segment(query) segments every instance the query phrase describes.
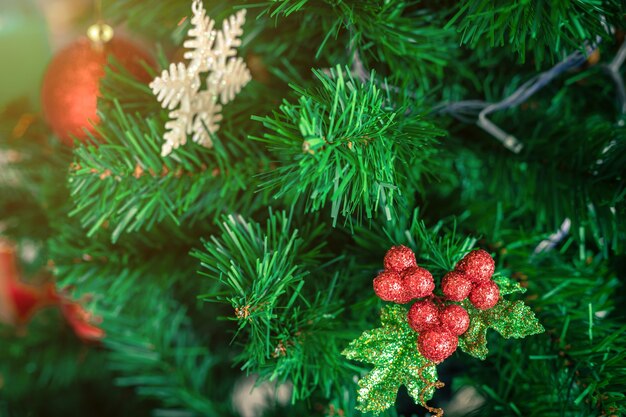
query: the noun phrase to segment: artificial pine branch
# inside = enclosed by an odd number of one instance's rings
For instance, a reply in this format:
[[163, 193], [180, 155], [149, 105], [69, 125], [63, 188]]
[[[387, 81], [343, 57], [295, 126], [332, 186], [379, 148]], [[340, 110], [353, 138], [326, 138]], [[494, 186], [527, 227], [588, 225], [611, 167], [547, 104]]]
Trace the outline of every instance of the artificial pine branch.
[[82, 224], [89, 229], [90, 236], [98, 232], [105, 223], [114, 242], [122, 233], [150, 229], [168, 219], [178, 225], [187, 218], [197, 218], [212, 212], [217, 215], [230, 197], [232, 205], [237, 202], [236, 194], [231, 189], [244, 189], [250, 186], [244, 180], [261, 168], [245, 164], [231, 165], [226, 156], [233, 148], [228, 150], [218, 143], [213, 151], [204, 151], [199, 147], [178, 153], [175, 159], [161, 157], [158, 146], [162, 130], [154, 119], [150, 118], [142, 120], [137, 116], [128, 115], [118, 106], [111, 117], [103, 120], [104, 129], [99, 130], [103, 143], [97, 146], [82, 146], [76, 150], [76, 158], [70, 170], [69, 184], [76, 206], [71, 214], [80, 216]]
[[552, 62], [558, 60], [563, 52], [580, 49], [584, 42], [596, 43], [610, 39], [611, 26], [623, 27], [624, 3], [616, 0], [596, 1], [577, 0], [546, 3], [539, 1], [531, 1], [514, 3], [506, 2], [494, 2], [483, 0], [468, 0], [456, 2], [456, 11], [447, 24], [446, 28], [455, 28], [461, 34], [461, 42], [475, 48], [482, 44], [491, 48], [507, 46], [517, 55], [523, 64], [528, 53], [534, 60], [538, 69], [544, 61]]
[[[626, 414], [623, 296], [624, 202], [624, 157], [623, 122], [613, 80], [623, 68], [605, 74], [601, 69], [614, 58], [623, 27], [623, 6], [616, 1], [524, 2], [512, 5], [481, 1], [442, 2], [395, 0], [339, 1], [282, 0], [247, 3], [249, 16], [240, 54], [255, 79], [223, 110], [220, 130], [210, 151], [191, 143], [164, 159], [159, 155], [167, 116], [149, 90], [114, 62], [101, 83], [99, 135], [92, 143], [63, 150], [42, 123], [23, 123], [27, 114], [1, 111], [0, 151], [21, 155], [0, 171], [0, 231], [36, 253], [23, 259], [26, 273], [48, 266], [65, 290], [88, 301], [108, 335], [96, 355], [57, 327], [53, 316], [37, 316], [24, 337], [10, 327], [0, 326], [0, 415], [91, 415], [98, 409], [109, 415], [234, 415], [229, 398], [245, 372], [293, 386], [292, 404], [271, 404], [264, 416], [295, 415], [358, 416], [356, 378], [367, 370], [339, 355], [351, 339], [377, 324], [380, 302], [371, 295], [371, 278], [380, 270], [379, 259], [392, 244], [406, 243], [435, 277], [452, 268], [462, 255], [478, 243], [496, 254], [497, 268], [512, 281], [498, 281], [502, 288], [528, 290], [511, 295], [515, 307], [523, 300], [531, 305], [548, 334], [511, 342], [486, 332], [486, 362], [467, 360], [462, 352], [439, 376], [451, 387], [472, 386], [483, 403], [477, 416], [616, 415]], [[597, 53], [516, 108], [494, 114], [494, 121], [524, 142], [524, 151], [514, 156], [477, 129], [427, 113], [441, 103], [477, 97], [489, 103], [503, 100], [550, 62], [601, 38]], [[191, 23], [188, 1], [104, 0], [104, 16], [148, 36], [147, 45], [157, 44], [161, 70], [174, 58]], [[206, 13], [219, 21], [237, 11], [242, 4], [212, 2]], [[546, 248], [537, 246], [566, 220], [573, 224]], [[389, 416], [419, 413], [399, 397]], [[437, 391], [432, 401], [445, 403], [455, 393]], [[84, 382], [88, 382], [91, 407], [84, 407]], [[124, 389], [112, 389], [112, 374]], [[5, 187], [2, 178], [18, 179]]]
[[290, 381], [294, 384], [293, 399], [309, 398], [318, 388], [328, 395], [332, 386], [336, 386], [346, 375], [346, 368], [337, 356], [347, 335], [340, 332], [338, 326], [343, 307], [336, 287], [338, 276], [333, 277], [330, 287], [320, 287], [318, 282], [325, 276], [331, 276], [325, 269], [330, 267], [323, 252], [323, 237], [328, 233], [322, 225], [312, 228], [295, 229], [291, 214], [270, 212], [265, 226], [232, 216], [225, 219], [221, 226], [221, 234], [206, 241], [202, 250], [194, 251], [193, 255], [200, 260], [202, 267], [201, 274], [219, 282], [220, 286], [211, 293], [201, 296], [205, 301], [225, 303], [233, 307], [228, 319], [236, 322], [235, 338], [241, 350], [236, 359], [245, 371], [259, 373], [262, 379], [276, 379], [282, 382]]
[[[275, 0], [258, 4], [263, 8], [264, 12], [272, 17], [301, 18], [307, 30], [323, 27], [322, 39], [315, 57], [320, 57], [337, 48], [337, 44], [342, 44], [346, 55], [358, 51], [367, 64], [373, 67], [382, 64], [389, 70], [382, 73], [397, 81], [394, 74], [401, 70], [404, 74], [402, 80], [410, 80], [414, 87], [427, 89], [433, 79], [439, 79], [443, 74], [443, 70], [456, 54], [452, 31], [444, 28], [443, 14], [430, 8], [424, 2], [416, 1], [396, 0], [383, 2], [376, 0], [337, 2], [330, 1], [314, 2], [303, 0]], [[306, 9], [308, 16], [297, 16]]]
[[389, 220], [395, 216], [396, 201], [402, 198], [404, 186], [409, 176], [415, 177], [430, 171], [429, 163], [434, 152], [435, 140], [445, 133], [419, 114], [403, 118], [404, 108], [396, 109], [390, 106], [389, 97], [371, 80], [364, 83], [354, 79], [347, 70], [337, 67], [327, 75], [317, 70], [315, 74], [322, 86], [314, 89], [294, 88], [299, 97], [297, 104], [285, 101], [278, 111], [264, 118], [254, 117], [270, 131], [262, 137], [253, 137], [264, 144], [283, 160], [278, 168], [268, 174], [262, 187], [275, 190], [278, 199], [293, 191], [297, 198], [306, 198], [308, 211], [317, 211], [329, 205], [334, 226], [340, 218], [357, 222], [374, 217], [380, 213]]

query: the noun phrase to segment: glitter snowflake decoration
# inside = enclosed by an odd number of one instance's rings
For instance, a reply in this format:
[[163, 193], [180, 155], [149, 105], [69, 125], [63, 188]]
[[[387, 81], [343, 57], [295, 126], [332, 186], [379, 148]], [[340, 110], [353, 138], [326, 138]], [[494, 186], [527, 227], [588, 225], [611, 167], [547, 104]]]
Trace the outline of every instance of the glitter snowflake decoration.
[[[241, 44], [242, 27], [245, 21], [245, 10], [241, 10], [224, 21], [221, 31], [214, 30], [215, 23], [207, 14], [200, 0], [194, 0], [192, 7], [193, 15], [187, 41], [183, 44], [187, 50], [183, 55], [190, 63], [174, 63], [149, 85], [163, 108], [170, 109], [170, 120], [165, 124], [166, 131], [161, 154], [166, 157], [173, 150], [186, 143], [188, 135], [192, 135], [192, 140], [206, 147], [212, 147], [211, 135], [219, 129], [221, 105], [229, 103], [251, 79], [249, 70], [241, 57], [235, 57], [237, 49]], [[206, 72], [206, 89], [201, 91], [201, 76]]]

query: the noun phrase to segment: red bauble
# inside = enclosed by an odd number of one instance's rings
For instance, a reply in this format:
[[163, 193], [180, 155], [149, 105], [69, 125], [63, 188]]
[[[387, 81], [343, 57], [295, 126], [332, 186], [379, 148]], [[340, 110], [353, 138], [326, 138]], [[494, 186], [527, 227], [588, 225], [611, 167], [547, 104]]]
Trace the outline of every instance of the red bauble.
[[445, 307], [440, 313], [439, 318], [440, 316], [441, 325], [455, 335], [460, 336], [468, 329], [470, 322], [469, 314], [467, 312], [463, 307], [455, 304], [452, 304]]
[[73, 145], [72, 136], [84, 141], [88, 138], [87, 131], [94, 132], [94, 127], [99, 121], [97, 114], [97, 102], [100, 80], [105, 73], [105, 68], [110, 56], [115, 57], [118, 62], [139, 80], [147, 82], [152, 78], [142, 65], [142, 61], [149, 64], [153, 62], [150, 56], [134, 43], [117, 36], [98, 49], [89, 39], [80, 39], [59, 52], [51, 61], [44, 76], [41, 97], [44, 116], [51, 128], [66, 145]]
[[412, 267], [405, 270], [402, 274], [403, 286], [409, 291], [413, 298], [419, 298], [431, 295], [435, 287], [433, 276], [430, 272], [423, 268], [419, 267]]
[[477, 308], [481, 310], [489, 309], [495, 306], [498, 302], [500, 293], [498, 285], [492, 281], [487, 281], [476, 286], [472, 291], [469, 296], [471, 303]]
[[60, 309], [66, 320], [77, 336], [79, 338], [84, 342], [98, 342], [105, 337], [105, 332], [95, 324], [99, 324], [100, 319], [94, 317], [91, 313], [86, 310], [77, 302], [72, 302], [65, 298], [61, 298], [59, 304]]
[[398, 273], [390, 271], [382, 271], [373, 281], [373, 285], [376, 295], [385, 301], [389, 301], [402, 304], [409, 302], [413, 298], [410, 292], [405, 287], [402, 278]]
[[456, 336], [446, 329], [441, 328], [439, 329], [431, 329], [419, 334], [417, 342], [419, 352], [426, 358], [436, 363], [440, 363], [454, 353], [458, 345], [458, 337]]
[[480, 250], [475, 250], [469, 253], [457, 263], [455, 270], [465, 273], [473, 282], [478, 283], [488, 281], [492, 276], [495, 270], [495, 261], [485, 250], [479, 249]]
[[422, 300], [413, 304], [410, 309], [407, 316], [408, 322], [412, 329], [418, 332], [422, 332], [431, 328], [440, 326], [439, 310], [433, 302], [428, 300]]
[[53, 293], [50, 286], [46, 285], [42, 286], [37, 286], [26, 284], [20, 280], [15, 249], [12, 245], [7, 242], [0, 240], [0, 322], [13, 325], [21, 325], [27, 323], [30, 319], [32, 315], [40, 309], [54, 302]]
[[77, 336], [84, 341], [94, 342], [104, 338], [104, 331], [96, 326], [94, 318], [79, 304], [58, 293], [53, 283], [48, 283], [37, 285], [28, 285], [19, 280], [19, 274], [15, 249], [12, 245], [7, 242], [0, 240], [0, 323], [19, 326], [26, 325], [35, 313], [45, 307], [52, 306], [58, 306]]
[[443, 277], [441, 285], [442, 291], [447, 299], [453, 301], [461, 301], [468, 297], [472, 289], [473, 283], [465, 274], [457, 271], [453, 271], [448, 273]]
[[417, 267], [417, 264], [414, 252], [409, 248], [405, 246], [401, 245], [399, 246], [393, 246], [386, 254], [384, 258], [384, 265], [385, 269], [390, 271], [401, 272], [408, 268], [413, 267]]

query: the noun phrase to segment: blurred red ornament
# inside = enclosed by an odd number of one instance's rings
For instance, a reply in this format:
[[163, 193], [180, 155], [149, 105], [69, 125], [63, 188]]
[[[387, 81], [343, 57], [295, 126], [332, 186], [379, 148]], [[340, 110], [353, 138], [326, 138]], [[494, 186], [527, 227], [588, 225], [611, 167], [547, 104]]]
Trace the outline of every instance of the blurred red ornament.
[[451, 271], [444, 276], [441, 283], [441, 288], [443, 293], [448, 300], [455, 301], [461, 301], [468, 297], [472, 289], [472, 281], [463, 273], [456, 271]]
[[109, 42], [99, 46], [86, 38], [79, 39], [56, 54], [50, 63], [44, 76], [41, 94], [42, 106], [45, 118], [53, 131], [66, 144], [72, 146], [74, 136], [84, 142], [88, 137], [88, 132], [94, 133], [94, 126], [100, 122], [97, 113], [97, 98], [99, 94], [100, 79], [104, 76], [109, 57], [113, 55], [120, 64], [141, 81], [148, 82], [152, 78], [141, 63], [153, 64], [152, 58], [136, 44], [117, 35]]
[[19, 275], [17, 263], [17, 257], [14, 246], [0, 239], [0, 322], [11, 325], [18, 326], [24, 326], [38, 310], [50, 306], [58, 306], [66, 320], [78, 337], [85, 342], [91, 342], [98, 341], [104, 337], [104, 331], [96, 326], [97, 320], [78, 303], [73, 301], [58, 292], [53, 283], [46, 283], [38, 286], [25, 284], [18, 279]]
[[441, 328], [439, 329], [431, 329], [419, 334], [417, 342], [419, 352], [426, 358], [436, 363], [440, 363], [454, 353], [458, 345], [458, 337], [456, 336], [446, 329]]
[[407, 316], [408, 322], [412, 329], [418, 332], [422, 332], [429, 329], [440, 325], [439, 310], [433, 302], [428, 300], [424, 300], [414, 303], [410, 308]]
[[85, 342], [97, 342], [104, 338], [105, 334], [102, 329], [96, 326], [100, 320], [95, 318], [92, 314], [83, 308], [79, 303], [69, 301], [66, 299], [60, 299], [60, 308], [66, 320], [71, 327], [78, 338]]
[[455, 270], [462, 272], [468, 276], [473, 282], [478, 283], [488, 281], [492, 276], [495, 270], [495, 262], [489, 253], [482, 249], [478, 249], [470, 252], [456, 264]]
[[373, 285], [376, 295], [383, 300], [402, 304], [407, 303], [413, 298], [411, 292], [405, 287], [404, 282], [398, 273], [390, 271], [382, 271], [373, 281]]
[[493, 281], [488, 281], [475, 287], [470, 294], [469, 298], [472, 304], [477, 308], [481, 310], [489, 309], [493, 307], [498, 303], [500, 294], [498, 285]]
[[54, 291], [52, 285], [37, 286], [25, 284], [18, 279], [19, 274], [15, 249], [10, 243], [0, 240], [0, 322], [13, 325], [21, 325], [27, 323], [33, 314], [41, 308], [54, 303]]
[[470, 318], [468, 313], [461, 305], [452, 304], [447, 306], [441, 311], [440, 315], [441, 325], [457, 336], [462, 335], [468, 329], [470, 322]]
[[419, 298], [431, 295], [435, 287], [433, 276], [428, 270], [420, 267], [412, 267], [405, 270], [402, 274], [403, 285], [409, 292], [413, 298]]
[[414, 252], [409, 248], [400, 244], [399, 246], [394, 246], [390, 249], [389, 249], [384, 258], [384, 266], [386, 270], [397, 272], [401, 272], [408, 268], [413, 267], [417, 267], [417, 264]]

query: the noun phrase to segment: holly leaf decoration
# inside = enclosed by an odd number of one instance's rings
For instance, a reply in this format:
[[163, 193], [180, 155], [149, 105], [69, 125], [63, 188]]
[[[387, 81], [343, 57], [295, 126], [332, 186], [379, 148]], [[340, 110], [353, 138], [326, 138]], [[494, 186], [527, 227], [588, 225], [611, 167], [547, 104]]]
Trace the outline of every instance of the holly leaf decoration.
[[473, 307], [469, 301], [464, 301], [463, 306], [468, 312], [470, 316], [470, 325], [468, 329], [459, 339], [459, 347], [466, 353], [480, 359], [485, 359], [488, 353], [486, 336], [488, 328], [492, 328], [506, 338], [521, 338], [535, 334], [542, 333], [544, 329], [535, 316], [532, 310], [521, 301], [510, 301], [501, 299], [496, 306], [488, 310], [479, 310]]
[[492, 279], [498, 286], [500, 290], [500, 295], [502, 296], [518, 292], [522, 293], [526, 292], [526, 288], [522, 287], [520, 283], [505, 276], [499, 275], [495, 275]]
[[348, 358], [374, 365], [374, 369], [359, 381], [358, 409], [363, 412], [379, 413], [394, 405], [399, 387], [404, 384], [412, 398], [424, 406], [432, 397], [436, 388], [437, 374], [435, 364], [421, 356], [416, 345], [417, 334], [409, 326], [407, 320], [407, 310], [399, 305], [385, 306], [381, 311], [381, 328], [366, 331], [357, 339], [351, 342], [349, 346], [341, 353]]

